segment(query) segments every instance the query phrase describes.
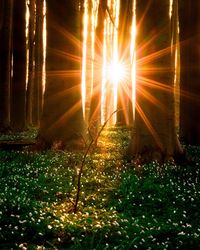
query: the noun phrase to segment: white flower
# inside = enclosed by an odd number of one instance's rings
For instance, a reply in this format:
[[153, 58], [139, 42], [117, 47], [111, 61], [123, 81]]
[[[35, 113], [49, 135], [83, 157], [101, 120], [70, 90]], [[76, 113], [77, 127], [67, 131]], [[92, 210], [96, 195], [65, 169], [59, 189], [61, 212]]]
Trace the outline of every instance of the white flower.
[[23, 250], [27, 250], [28, 248], [27, 243], [21, 243], [19, 246], [19, 248]]
[[46, 248], [43, 246], [37, 246], [37, 248], [35, 249], [40, 250], [44, 250]]
[[179, 232], [178, 235], [185, 235], [185, 232], [181, 231], [183, 232]]

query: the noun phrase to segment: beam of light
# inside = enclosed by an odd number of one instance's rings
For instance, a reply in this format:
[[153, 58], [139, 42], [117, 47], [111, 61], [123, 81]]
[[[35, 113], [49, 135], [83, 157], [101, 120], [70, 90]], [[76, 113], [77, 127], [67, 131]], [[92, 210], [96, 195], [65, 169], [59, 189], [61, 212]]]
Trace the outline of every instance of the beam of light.
[[79, 91], [79, 83], [77, 83], [77, 85], [70, 88], [68, 88], [64, 90], [57, 91], [56, 94], [49, 96], [48, 97], [48, 101], [51, 102], [57, 102], [55, 101], [62, 97], [66, 97], [67, 95], [69, 96], [76, 92], [77, 91]]
[[140, 76], [137, 76], [137, 80], [139, 80], [142, 85], [145, 86], [150, 87], [148, 88], [153, 88], [164, 91], [171, 93], [173, 92], [173, 86], [169, 86], [163, 83], [161, 83], [157, 81], [144, 77]]
[[175, 97], [177, 94], [178, 96], [180, 95], [188, 100], [198, 100], [199, 98], [197, 94], [191, 93], [187, 91], [183, 91], [182, 89], [181, 94], [179, 88], [174, 89], [174, 86], [169, 86], [165, 84], [145, 77], [139, 76], [137, 74], [137, 81], [140, 82], [140, 86], [141, 87], [137, 86], [137, 91], [138, 89], [139, 93], [146, 97], [149, 101], [155, 104], [155, 105], [163, 110], [163, 112], [166, 112], [167, 108], [168, 107], [163, 106], [155, 97], [151, 96], [148, 92], [144, 90], [143, 86], [148, 87], [152, 89], [156, 89], [167, 93], [174, 93]]
[[82, 42], [76, 37], [63, 27], [59, 26], [55, 23], [52, 22], [52, 26], [51, 27], [61, 34], [63, 36], [63, 40], [65, 38], [70, 44], [72, 46], [80, 51], [82, 50]]
[[60, 76], [69, 77], [67, 78], [72, 77], [70, 78], [75, 77], [79, 77], [81, 73], [81, 71], [79, 70], [49, 70], [51, 71], [46, 71], [46, 75], [52, 77], [56, 77]]
[[[108, 0], [107, 5], [108, 3], [109, 12], [107, 12], [107, 16], [104, 25], [104, 41], [102, 45], [97, 41], [94, 41], [95, 37], [95, 30], [97, 23], [97, 13], [99, 1], [93, 0], [92, 3], [92, 10], [91, 23], [88, 23], [88, 10], [85, 14], [84, 23], [84, 27], [91, 25], [92, 34], [85, 34], [85, 37], [91, 36], [91, 49], [90, 52], [83, 42], [83, 50], [86, 54], [90, 56], [90, 59], [85, 55], [83, 66], [82, 79], [82, 87], [83, 105], [87, 101], [83, 99], [88, 95], [86, 88], [85, 63], [91, 67], [91, 77], [88, 79], [91, 81], [91, 85], [90, 89], [93, 90], [93, 82], [97, 81], [101, 83], [101, 123], [103, 124], [107, 118], [113, 111], [117, 109], [118, 87], [119, 82], [125, 82], [125, 63], [119, 62], [118, 55], [118, 31], [117, 29], [119, 21], [120, 0]], [[96, 42], [101, 51], [103, 49], [103, 58], [97, 55], [94, 56], [94, 43]], [[132, 35], [133, 43], [133, 47], [130, 48], [130, 58], [131, 54], [135, 48], [135, 28], [134, 26]], [[55, 52], [60, 53], [60, 56], [69, 56], [70, 60], [77, 60], [73, 56], [65, 53], [53, 50]], [[116, 124], [116, 112], [109, 123]], [[135, 62], [134, 60], [132, 75], [132, 79], [135, 79]], [[134, 97], [135, 95], [135, 80], [133, 80], [131, 85], [134, 85]], [[94, 75], [94, 67], [100, 72]], [[65, 31], [66, 38], [69, 40], [69, 35]], [[130, 90], [126, 90], [126, 94], [130, 95]], [[101, 69], [102, 65], [100, 64], [103, 59], [103, 68]], [[132, 95], [128, 97], [132, 100]], [[88, 3], [88, 0], [85, 0], [85, 3]], [[120, 93], [121, 98], [123, 98]], [[85, 32], [83, 29], [83, 33]]]
[[[162, 49], [158, 51], [152, 53], [146, 56], [142, 57], [142, 58], [137, 60], [137, 66], [144, 65], [162, 57], [170, 53], [171, 53], [171, 46], [168, 47], [163, 49]], [[141, 50], [141, 48], [138, 49]], [[149, 43], [148, 41], [147, 43]]]
[[157, 145], [163, 150], [163, 145], [158, 134], [152, 125], [149, 120], [146, 116], [144, 112], [137, 102], [136, 100], [136, 109], [138, 113], [146, 125], [146, 126], [150, 132], [154, 139]]
[[[53, 77], [60, 75], [67, 77], [78, 77], [81, 72], [82, 80], [81, 90], [82, 92], [82, 105], [84, 116], [85, 116], [86, 95], [88, 95], [86, 85], [86, 70], [88, 66], [91, 67], [91, 78], [90, 76], [91, 85], [89, 89], [92, 90], [94, 81], [99, 81], [101, 76], [102, 95], [101, 98], [101, 108], [104, 112], [101, 118], [102, 124], [110, 114], [117, 109], [117, 103], [118, 87], [119, 81], [125, 82], [126, 74], [125, 63], [119, 62], [118, 55], [118, 33], [117, 29], [119, 20], [119, 0], [108, 0], [108, 3], [113, 20], [111, 22], [110, 17], [107, 12], [107, 18], [105, 25], [104, 44], [99, 43], [99, 47], [103, 50], [103, 70], [100, 68], [102, 59], [100, 56], [94, 57], [95, 31], [97, 23], [97, 13], [99, 1], [97, 0], [92, 0], [92, 10], [91, 23], [89, 23], [88, 10], [88, 0], [84, 0], [83, 33], [83, 43], [82, 43], [65, 29], [61, 27], [55, 26], [54, 28], [61, 33], [66, 40], [71, 43], [72, 46], [82, 50], [82, 58], [76, 55], [57, 49], [50, 49], [49, 52], [54, 53], [59, 56], [80, 64], [82, 63], [82, 71], [74, 70], [59, 70], [48, 72], [46, 74]], [[134, 25], [132, 28], [132, 38], [133, 40], [130, 54], [135, 48], [135, 37], [136, 29]], [[44, 20], [44, 38], [43, 42], [45, 47], [44, 52], [46, 59], [46, 17]], [[135, 79], [135, 55], [133, 52], [134, 64], [132, 74], [132, 78]], [[130, 96], [130, 91], [125, 85], [124, 87], [125, 91], [131, 100], [134, 96]], [[87, 45], [87, 41], [89, 36], [91, 36], [91, 46], [89, 51]], [[114, 114], [112, 118], [112, 123], [116, 123], [116, 114]], [[97, 67], [99, 74], [97, 73], [94, 77], [94, 67]], [[91, 34], [88, 33], [88, 26], [91, 25]], [[135, 91], [135, 83], [133, 80], [132, 85]], [[44, 4], [45, 13], [46, 15], [46, 1]], [[124, 99], [121, 93], [119, 98]], [[126, 109], [125, 101], [123, 105]], [[89, 54], [90, 59], [87, 58]], [[94, 64], [94, 60], [95, 58], [95, 66]]]
[[62, 58], [62, 57], [65, 58], [66, 58], [71, 61], [77, 63], [81, 64], [81, 57], [73, 54], [71, 53], [69, 53], [65, 51], [52, 48], [49, 48], [49, 52], [53, 53], [58, 56]]
[[166, 113], [167, 109], [167, 107], [163, 105], [160, 101], [146, 90], [143, 88], [141, 87], [143, 86], [137, 86], [138, 94], [142, 95], [146, 99], [153, 104], [159, 108], [165, 113]]
[[[118, 98], [122, 106], [122, 110], [124, 110], [124, 116], [126, 124], [130, 124], [130, 114], [128, 108], [128, 103], [132, 102], [132, 108], [135, 107], [135, 101], [133, 98], [132, 86], [133, 87], [135, 87], [134, 80], [136, 80], [132, 78], [132, 74], [133, 66], [132, 64], [131, 66], [129, 61], [127, 62], [123, 62], [122, 67], [123, 65], [123, 76], [118, 84], [120, 86], [120, 90], [122, 91], [118, 91]], [[135, 92], [135, 88], [133, 91]], [[135, 74], [135, 71], [134, 72]]]
[[52, 124], [48, 127], [47, 131], [50, 131], [55, 129], [59, 129], [60, 125], [64, 123], [64, 121], [68, 120], [72, 119], [71, 118], [74, 114], [75, 113], [80, 109], [81, 106], [82, 108], [82, 100], [79, 101], [75, 104], [62, 115], [59, 117], [57, 121]]
[[[111, 40], [111, 36], [112, 31], [110, 21], [110, 20], [107, 15], [104, 24], [104, 32], [103, 51], [103, 62], [102, 81], [102, 85], [101, 89], [102, 93], [101, 100], [101, 125], [102, 123], [103, 125], [107, 118], [107, 116], [110, 110], [110, 104], [108, 108], [107, 102], [108, 100], [108, 95], [111, 99], [111, 96], [109, 92], [109, 88], [110, 88], [107, 78], [107, 72], [108, 54], [112, 53], [111, 52], [111, 48], [110, 44], [112, 43]], [[108, 1], [107, 4], [110, 9], [110, 2], [112, 1]]]

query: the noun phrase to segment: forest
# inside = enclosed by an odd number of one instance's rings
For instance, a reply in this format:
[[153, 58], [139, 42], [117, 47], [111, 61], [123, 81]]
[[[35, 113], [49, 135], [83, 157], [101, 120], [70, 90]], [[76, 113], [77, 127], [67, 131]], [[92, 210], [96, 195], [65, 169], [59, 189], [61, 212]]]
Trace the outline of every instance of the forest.
[[15, 249], [30, 250], [58, 249], [87, 250], [131, 249], [148, 250], [200, 249], [200, 68], [200, 0], [0, 0], [0, 249], [5, 250]]

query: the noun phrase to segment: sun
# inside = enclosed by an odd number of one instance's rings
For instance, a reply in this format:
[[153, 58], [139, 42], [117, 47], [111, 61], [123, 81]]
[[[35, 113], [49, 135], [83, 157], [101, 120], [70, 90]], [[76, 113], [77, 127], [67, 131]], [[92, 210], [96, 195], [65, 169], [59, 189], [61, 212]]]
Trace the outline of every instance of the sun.
[[114, 83], [118, 83], [126, 78], [126, 69], [124, 64], [120, 62], [116, 62], [118, 61], [114, 62], [109, 63], [109, 64], [107, 68], [107, 74], [108, 80]]

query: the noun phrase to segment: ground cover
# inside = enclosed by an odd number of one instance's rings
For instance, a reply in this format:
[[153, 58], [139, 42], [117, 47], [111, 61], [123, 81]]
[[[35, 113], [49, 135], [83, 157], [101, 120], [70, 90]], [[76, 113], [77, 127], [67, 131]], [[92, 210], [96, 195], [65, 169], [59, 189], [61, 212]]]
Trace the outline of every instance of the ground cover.
[[[77, 214], [73, 213], [73, 204], [76, 196], [77, 182], [77, 174], [83, 158], [84, 152], [71, 153], [56, 150], [40, 152], [32, 152], [25, 149], [20, 151], [12, 150], [0, 150], [0, 249], [81, 249], [85, 250], [96, 249], [100, 250], [115, 249], [200, 249], [200, 216], [199, 212], [200, 202], [200, 149], [196, 147], [186, 147], [187, 152], [190, 162], [180, 166], [171, 162], [160, 166], [154, 162], [144, 166], [140, 175], [135, 171], [133, 163], [124, 158], [129, 138], [129, 131], [124, 128], [113, 128], [103, 130], [97, 146], [87, 157], [81, 181], [81, 192]], [[25, 133], [23, 139], [33, 136]], [[21, 139], [19, 134], [16, 139]]]

